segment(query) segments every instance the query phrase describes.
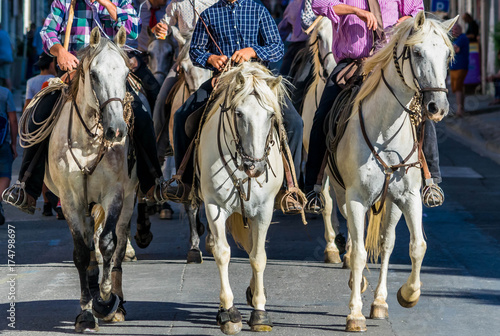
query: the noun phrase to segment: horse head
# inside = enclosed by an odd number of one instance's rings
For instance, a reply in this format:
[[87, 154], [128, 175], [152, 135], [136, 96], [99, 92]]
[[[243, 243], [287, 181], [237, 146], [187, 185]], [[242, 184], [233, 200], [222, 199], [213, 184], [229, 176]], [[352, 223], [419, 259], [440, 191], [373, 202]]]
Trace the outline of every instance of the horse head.
[[277, 120], [281, 119], [281, 103], [285, 91], [282, 78], [273, 76], [270, 72], [261, 65], [250, 62], [246, 62], [221, 76], [219, 86], [223, 87], [216, 94], [223, 97], [222, 110], [226, 113], [232, 113], [231, 119], [234, 132], [236, 148], [241, 160], [240, 168], [251, 178], [257, 177], [263, 174], [267, 168], [267, 159], [273, 140], [273, 126]]
[[454, 54], [454, 51], [448, 36], [448, 33], [457, 21], [458, 17], [442, 22], [432, 19], [427, 19], [422, 11], [408, 24], [413, 24], [409, 33], [408, 38], [403, 46], [399, 46], [400, 53], [404, 53], [402, 63], [406, 57], [409, 62], [408, 66], [402, 67], [403, 71], [404, 80], [407, 85], [414, 90], [421, 93], [422, 97], [422, 105], [424, 112], [428, 118], [436, 122], [440, 121], [443, 117], [447, 115], [449, 110], [449, 103], [447, 98], [446, 81], [448, 65]]
[[148, 49], [147, 56], [148, 54], [148, 66], [158, 82], [161, 85], [166, 77], [172, 65], [173, 58], [174, 54], [174, 48], [170, 37], [163, 39], [158, 39], [151, 31], [148, 27], [148, 34], [149, 38]]
[[121, 141], [123, 137], [127, 134], [127, 124], [124, 119], [124, 100], [126, 96], [126, 83], [129, 72], [129, 61], [127, 55], [120, 49], [126, 44], [126, 33], [125, 28], [121, 27], [115, 38], [114, 43], [107, 39], [101, 37], [99, 29], [97, 27], [92, 30], [90, 40], [90, 45], [82, 51], [82, 63], [79, 78], [74, 78], [84, 85], [84, 101], [89, 105], [91, 109], [98, 112], [98, 117], [101, 123], [105, 139], [109, 141]]
[[179, 53], [177, 59], [177, 63], [179, 68], [184, 72], [185, 76], [186, 83], [189, 89], [189, 93], [192, 94], [206, 81], [210, 79], [211, 77], [210, 71], [194, 65], [191, 60], [189, 54], [190, 45], [191, 41], [192, 33], [183, 35], [180, 33], [176, 27], [172, 27], [172, 35], [176, 40], [179, 46]]

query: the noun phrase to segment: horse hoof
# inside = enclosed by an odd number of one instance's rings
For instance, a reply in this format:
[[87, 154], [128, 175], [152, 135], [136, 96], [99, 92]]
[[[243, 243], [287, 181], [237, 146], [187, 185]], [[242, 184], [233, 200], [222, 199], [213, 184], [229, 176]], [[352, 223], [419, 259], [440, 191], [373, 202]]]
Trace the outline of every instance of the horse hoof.
[[160, 211], [160, 215], [159, 218], [163, 220], [171, 220], [173, 217], [173, 211], [170, 209], [163, 209]]
[[[405, 299], [403, 297], [401, 291], [402, 293], [402, 287], [398, 290], [397, 294], [397, 298], [398, 302], [402, 307], [407, 308], [411, 308], [415, 306], [418, 303], [420, 295], [415, 299], [417, 300], [412, 301], [408, 301]], [[420, 290], [418, 290], [418, 295], [419, 293], [420, 294]]]
[[216, 319], [217, 319], [217, 324], [219, 325], [222, 332], [227, 335], [234, 335], [240, 332], [242, 328], [242, 320], [240, 312], [238, 311], [236, 307], [233, 306], [227, 310], [221, 307], [218, 312]]
[[386, 304], [372, 304], [371, 307], [370, 315], [370, 319], [386, 319], [389, 317], [388, 310], [388, 305]]
[[[367, 290], [368, 286], [368, 281], [366, 277], [364, 275], [361, 282], [361, 293], [363, 293]], [[350, 289], [352, 290], [352, 276], [349, 280], [348, 284]]]
[[134, 237], [134, 238], [139, 248], [143, 249], [149, 246], [153, 238], [153, 234], [150, 232], [149, 232], [145, 235], [140, 235], [137, 231]]
[[111, 292], [110, 298], [108, 302], [103, 302], [100, 296], [96, 299], [94, 298], [92, 301], [92, 312], [96, 318], [100, 318], [104, 320], [112, 320], [113, 316], [117, 310], [120, 303], [119, 297], [115, 294]]
[[342, 262], [340, 255], [338, 251], [325, 251], [324, 254], [324, 262], [327, 263], [337, 264]]
[[246, 298], [247, 304], [252, 307], [253, 307], [253, 302], [252, 304], [253, 299], [253, 295], [250, 287], [251, 286], [247, 287], [246, 294]]
[[104, 321], [113, 323], [120, 322], [124, 322], [125, 320], [126, 311], [123, 305], [123, 302], [121, 301], [117, 310], [113, 316], [108, 318], [103, 319]]
[[346, 327], [345, 331], [350, 332], [363, 332], [367, 330], [366, 325], [366, 320], [364, 316], [358, 317], [354, 317], [354, 318], [349, 315], [347, 318]]
[[187, 263], [195, 263], [200, 264], [203, 262], [202, 255], [201, 251], [194, 249], [192, 249], [188, 251], [187, 259]]
[[253, 332], [267, 332], [272, 331], [273, 325], [271, 320], [267, 311], [259, 310], [253, 310], [249, 319], [248, 324]]
[[350, 266], [350, 256], [344, 255], [343, 261], [343, 265], [342, 268], [344, 269], [348, 269], [350, 268], [349, 264]]
[[242, 322], [233, 323], [231, 322], [226, 322], [225, 324], [221, 325], [220, 326], [221, 331], [225, 334], [228, 335], [233, 335], [237, 334], [241, 331], [242, 327]]
[[79, 333], [90, 332], [97, 332], [99, 329], [98, 322], [97, 324], [97, 319], [92, 313], [90, 310], [83, 310], [77, 317], [75, 323], [75, 332]]

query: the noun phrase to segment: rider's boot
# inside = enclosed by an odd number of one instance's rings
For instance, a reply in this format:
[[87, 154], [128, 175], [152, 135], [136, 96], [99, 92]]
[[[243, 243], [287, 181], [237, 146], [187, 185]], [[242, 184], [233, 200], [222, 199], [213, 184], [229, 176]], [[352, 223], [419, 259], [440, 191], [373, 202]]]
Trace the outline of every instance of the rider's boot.
[[425, 158], [426, 159], [431, 178], [425, 179], [425, 184], [422, 189], [422, 200], [424, 205], [428, 207], [436, 207], [442, 205], [444, 201], [444, 192], [438, 185], [442, 180], [439, 165], [439, 155], [435, 123], [428, 119], [425, 122], [425, 129], [423, 143], [423, 150]]
[[36, 207], [36, 199], [28, 193], [26, 192], [24, 183], [18, 182], [5, 190], [2, 195], [2, 199], [3, 201], [12, 205], [16, 207], [20, 210], [29, 214], [34, 214]]

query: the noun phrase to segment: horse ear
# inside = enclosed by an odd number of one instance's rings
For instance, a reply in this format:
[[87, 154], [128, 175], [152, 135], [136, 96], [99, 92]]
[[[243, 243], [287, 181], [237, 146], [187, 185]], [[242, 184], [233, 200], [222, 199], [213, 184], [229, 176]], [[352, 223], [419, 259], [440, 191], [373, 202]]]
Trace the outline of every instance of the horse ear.
[[268, 81], [268, 86], [274, 91], [278, 85], [279, 86], [281, 84], [283, 77], [281, 76], [279, 76], [275, 78]]
[[245, 78], [241, 72], [237, 72], [236, 78], [237, 86], [237, 87], [241, 87], [244, 86], [245, 80]]
[[425, 18], [426, 19], [424, 11], [419, 11], [421, 12], [418, 12], [414, 20], [414, 30], [416, 31], [420, 29], [421, 29], [425, 22]]
[[186, 39], [184, 38], [180, 32], [177, 27], [173, 26], [170, 26], [171, 31], [173, 36], [178, 43], [179, 47], [184, 46], [185, 42], [186, 44]]
[[127, 35], [126, 30], [122, 25], [114, 39], [115, 44], [120, 48], [122, 48], [126, 43]]
[[95, 47], [100, 44], [101, 35], [98, 27], [96, 27], [91, 31], [90, 36], [90, 45], [91, 47]]
[[454, 18], [450, 19], [443, 22], [442, 23], [443, 28], [447, 30], [448, 31], [450, 31], [456, 23], [459, 17], [459, 15], [458, 15]]

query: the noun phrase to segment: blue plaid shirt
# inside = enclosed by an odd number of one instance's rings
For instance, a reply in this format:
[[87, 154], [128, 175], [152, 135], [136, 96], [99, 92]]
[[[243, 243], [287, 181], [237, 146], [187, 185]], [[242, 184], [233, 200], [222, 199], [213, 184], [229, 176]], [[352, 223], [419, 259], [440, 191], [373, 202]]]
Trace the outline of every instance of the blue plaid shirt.
[[[207, 25], [210, 32], [221, 49], [224, 55], [231, 57], [235, 51], [249, 47], [253, 48], [260, 60], [266, 62], [275, 62], [280, 60], [284, 53], [284, 46], [275, 23], [270, 14], [265, 7], [250, 0], [236, 0], [233, 4], [226, 0], [221, 0], [204, 11], [200, 15]], [[213, 70], [206, 60], [213, 54], [220, 55], [219, 51], [210, 38], [201, 20], [198, 20], [193, 35], [190, 48], [190, 56], [192, 61], [199, 66]]]

